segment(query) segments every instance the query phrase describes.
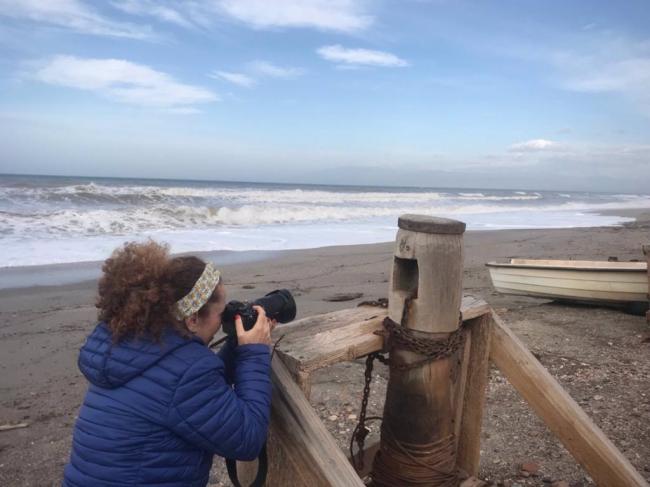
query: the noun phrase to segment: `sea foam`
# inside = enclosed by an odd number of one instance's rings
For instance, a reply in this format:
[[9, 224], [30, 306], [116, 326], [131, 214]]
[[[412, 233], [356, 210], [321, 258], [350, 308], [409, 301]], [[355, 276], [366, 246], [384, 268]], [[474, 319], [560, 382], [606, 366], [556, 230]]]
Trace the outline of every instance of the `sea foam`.
[[394, 239], [397, 217], [402, 214], [411, 213], [455, 218], [466, 222], [470, 230], [521, 228], [554, 228], [621, 224], [629, 218], [599, 215], [598, 211], [628, 208], [650, 208], [650, 195], [494, 190], [480, 189], [376, 188], [246, 183], [213, 183], [209, 182], [83, 179], [79, 178], [8, 177], [0, 176], [0, 240], [3, 250], [0, 260], [0, 267], [98, 260], [106, 259], [111, 250], [125, 241], [150, 237], [169, 242], [173, 251], [232, 250], [277, 250], [386, 241]]

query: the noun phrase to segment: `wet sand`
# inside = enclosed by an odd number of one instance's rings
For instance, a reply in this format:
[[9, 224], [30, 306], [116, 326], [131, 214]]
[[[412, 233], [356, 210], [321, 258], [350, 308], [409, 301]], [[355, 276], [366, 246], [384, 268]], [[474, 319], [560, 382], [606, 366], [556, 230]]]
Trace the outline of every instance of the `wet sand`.
[[[630, 210], [611, 213], [636, 217], [638, 221], [619, 227], [546, 230], [509, 230], [466, 233], [464, 291], [483, 298], [497, 311], [649, 481], [650, 477], [650, 329], [643, 318], [604, 308], [558, 304], [547, 300], [498, 295], [492, 288], [484, 262], [498, 258], [515, 257], [606, 260], [611, 255], [623, 260], [642, 259], [641, 244], [650, 244], [650, 211]], [[0, 279], [7, 283], [0, 292], [0, 423], [28, 422], [28, 428], [0, 432], [0, 486], [37, 486], [60, 485], [62, 469], [68, 458], [73, 423], [87, 385], [76, 367], [77, 351], [95, 324], [94, 300], [96, 281], [73, 282], [41, 269], [27, 277], [16, 270], [0, 270]], [[224, 253], [206, 254], [222, 268], [230, 298], [251, 299], [283, 286], [295, 292], [300, 317], [356, 306], [359, 301], [387, 296], [393, 243], [378, 244], [277, 252], [246, 261], [228, 261]], [[521, 485], [545, 485], [544, 480], [565, 480], [576, 485], [592, 485], [588, 478], [496, 370], [492, 372], [485, 416], [481, 476], [497, 482], [513, 481]], [[361, 361], [324, 369], [315, 376], [311, 401], [341, 445], [346, 445], [359, 407], [363, 373]], [[372, 410], [380, 415], [387, 371], [379, 369], [373, 387]], [[519, 465], [529, 460], [540, 464], [540, 476], [526, 478], [519, 476]], [[341, 303], [327, 300], [338, 293], [362, 293], [359, 298]], [[77, 265], [77, 281], [96, 264]], [[219, 479], [220, 469], [216, 467], [213, 485], [228, 485]], [[44, 286], [29, 285], [29, 279], [47, 283], [67, 283]], [[69, 269], [56, 270], [68, 277]]]

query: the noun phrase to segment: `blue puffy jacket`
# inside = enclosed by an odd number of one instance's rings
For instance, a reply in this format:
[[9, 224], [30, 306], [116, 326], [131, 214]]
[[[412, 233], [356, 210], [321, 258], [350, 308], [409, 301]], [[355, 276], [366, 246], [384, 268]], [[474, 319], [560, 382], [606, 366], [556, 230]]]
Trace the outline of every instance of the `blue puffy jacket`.
[[267, 436], [271, 396], [269, 347], [261, 344], [237, 346], [228, 342], [217, 356], [197, 338], [184, 338], [172, 331], [165, 333], [160, 343], [144, 339], [124, 340], [114, 345], [109, 329], [101, 322], [89, 337], [79, 353], [79, 368], [91, 383], [75, 425], [70, 462], [65, 468], [63, 485], [67, 487], [116, 487], [120, 486], [197, 487], [207, 485], [213, 454], [243, 460], [256, 458]]

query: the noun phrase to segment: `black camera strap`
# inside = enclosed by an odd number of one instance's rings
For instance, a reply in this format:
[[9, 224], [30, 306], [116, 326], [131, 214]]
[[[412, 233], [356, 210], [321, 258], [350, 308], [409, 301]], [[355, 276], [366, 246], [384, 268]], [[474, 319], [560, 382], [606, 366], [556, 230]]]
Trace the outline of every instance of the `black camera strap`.
[[[263, 487], [266, 480], [268, 469], [268, 463], [266, 443], [265, 441], [258, 457], [258, 470], [255, 478], [249, 487]], [[234, 487], [242, 487], [237, 474], [237, 467], [236, 460], [227, 458], [225, 461], [227, 469], [228, 475]]]

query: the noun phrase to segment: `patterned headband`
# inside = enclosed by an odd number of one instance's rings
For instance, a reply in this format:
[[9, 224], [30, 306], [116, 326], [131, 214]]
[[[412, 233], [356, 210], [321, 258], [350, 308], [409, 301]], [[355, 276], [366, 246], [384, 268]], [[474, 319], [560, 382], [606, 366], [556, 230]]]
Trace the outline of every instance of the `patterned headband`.
[[192, 288], [190, 292], [176, 303], [174, 313], [176, 318], [181, 321], [199, 311], [203, 305], [207, 302], [210, 297], [219, 283], [220, 279], [220, 273], [211, 263], [207, 263], [203, 272]]

